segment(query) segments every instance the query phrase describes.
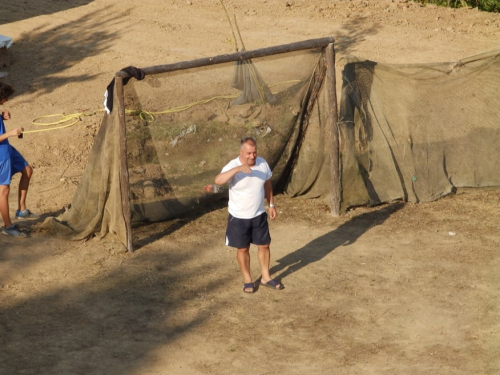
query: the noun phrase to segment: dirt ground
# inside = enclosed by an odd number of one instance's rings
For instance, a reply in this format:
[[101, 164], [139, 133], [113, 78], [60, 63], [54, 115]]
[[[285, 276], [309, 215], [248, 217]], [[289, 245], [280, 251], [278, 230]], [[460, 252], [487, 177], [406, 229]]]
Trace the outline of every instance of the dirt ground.
[[[33, 231], [28, 239], [0, 237], [0, 374], [443, 374], [500, 374], [499, 254], [500, 190], [494, 189], [459, 189], [457, 194], [432, 203], [416, 204], [395, 203], [352, 210], [339, 218], [332, 217], [323, 203], [277, 196], [278, 218], [272, 222], [272, 273], [287, 286], [283, 291], [259, 290], [254, 295], [244, 295], [234, 251], [223, 244], [226, 208], [211, 210], [178, 220], [141, 227], [134, 233], [137, 252], [127, 254], [118, 244], [108, 241], [67, 242]], [[56, 215], [71, 201], [102, 118], [103, 94], [114, 73], [127, 66], [145, 67], [234, 52], [230, 27], [218, 0], [78, 0], [39, 0], [35, 2], [3, 2], [0, 17], [0, 34], [14, 37], [11, 66], [0, 70], [9, 73], [4, 81], [15, 86], [17, 94], [3, 107], [13, 114], [6, 127], [24, 126], [27, 131], [40, 130], [30, 122], [46, 115], [84, 113], [77, 125], [54, 131], [27, 132], [24, 138], [10, 141], [35, 168], [28, 206], [43, 217]], [[337, 68], [342, 69], [342, 57], [351, 54], [380, 62], [401, 63], [450, 61], [479, 53], [499, 45], [500, 17], [473, 9], [452, 10], [402, 1], [266, 0], [224, 1], [235, 14], [248, 50], [326, 36], [336, 38]], [[253, 274], [259, 277], [256, 256], [252, 260]], [[12, 214], [16, 209], [15, 190], [10, 199]], [[19, 222], [30, 231], [33, 222]]]

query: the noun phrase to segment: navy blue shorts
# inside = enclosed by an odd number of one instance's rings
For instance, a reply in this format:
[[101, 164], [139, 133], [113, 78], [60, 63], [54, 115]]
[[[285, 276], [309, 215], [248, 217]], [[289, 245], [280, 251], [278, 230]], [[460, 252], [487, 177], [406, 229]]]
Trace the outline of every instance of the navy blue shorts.
[[11, 157], [4, 161], [0, 161], [0, 185], [10, 185], [11, 180], [13, 175], [17, 173], [22, 171], [28, 164], [19, 152], [13, 147], [12, 148], [11, 153]]
[[240, 219], [229, 214], [226, 235], [226, 245], [229, 246], [242, 249], [250, 246], [250, 244], [261, 245], [270, 245], [271, 240], [267, 218], [267, 214], [265, 211], [263, 214], [251, 219]]

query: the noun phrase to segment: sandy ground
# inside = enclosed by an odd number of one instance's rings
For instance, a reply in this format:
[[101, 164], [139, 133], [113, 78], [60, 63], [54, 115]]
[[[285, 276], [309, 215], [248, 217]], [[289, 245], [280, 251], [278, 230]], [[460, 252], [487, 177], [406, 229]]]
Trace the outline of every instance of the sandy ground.
[[[223, 245], [225, 208], [211, 210], [173, 222], [151, 225], [135, 231], [136, 253], [124, 253], [119, 245], [108, 241], [66, 242], [34, 231], [27, 240], [0, 237], [0, 374], [473, 374], [500, 374], [499, 255], [500, 190], [494, 189], [470, 189], [432, 203], [418, 204], [394, 203], [372, 208], [358, 208], [337, 219], [319, 202], [276, 196], [279, 216], [272, 224], [272, 271], [287, 286], [283, 291], [261, 290], [252, 295], [244, 295], [233, 251]], [[4, 81], [15, 86], [17, 94], [3, 107], [11, 111], [13, 118], [6, 127], [23, 126], [29, 131], [40, 130], [30, 123], [44, 115], [86, 113], [76, 125], [55, 131], [27, 132], [24, 139], [11, 141], [35, 168], [29, 198], [29, 208], [47, 217], [59, 213], [71, 200], [102, 118], [103, 92], [116, 71], [130, 65], [145, 67], [234, 52], [230, 29], [218, 0], [122, 0], [40, 1], [2, 4], [0, 34], [14, 37], [11, 66], [1, 69], [9, 74]], [[500, 39], [500, 16], [471, 9], [452, 10], [402, 1], [226, 0], [226, 4], [235, 14], [248, 50], [326, 36], [336, 38], [337, 70], [342, 69], [342, 57], [351, 54], [381, 62], [400, 63], [450, 61], [479, 53], [497, 46]], [[12, 213], [16, 209], [14, 191], [11, 196]], [[256, 259], [252, 259], [254, 274], [258, 277]], [[32, 223], [21, 222], [29, 231]]]

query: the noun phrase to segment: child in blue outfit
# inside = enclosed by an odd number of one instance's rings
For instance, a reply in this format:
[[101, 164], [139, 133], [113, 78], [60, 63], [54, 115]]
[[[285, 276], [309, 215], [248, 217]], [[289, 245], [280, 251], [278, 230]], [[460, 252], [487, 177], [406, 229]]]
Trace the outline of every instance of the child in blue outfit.
[[[18, 227], [12, 224], [9, 212], [8, 195], [9, 197], [11, 179], [14, 174], [20, 172], [21, 178], [19, 183], [18, 204], [18, 209], [15, 214], [17, 218], [34, 218], [39, 217], [26, 208], [26, 198], [29, 185], [33, 170], [22, 156], [14, 147], [9, 144], [8, 137], [21, 136], [24, 128], [20, 127], [7, 132], [5, 131], [4, 121], [11, 118], [9, 111], [2, 111], [0, 118], [0, 212], [5, 226], [1, 228], [3, 234], [19, 237], [28, 237]], [[0, 82], [0, 105], [4, 104], [13, 93], [14, 91], [12, 87]]]

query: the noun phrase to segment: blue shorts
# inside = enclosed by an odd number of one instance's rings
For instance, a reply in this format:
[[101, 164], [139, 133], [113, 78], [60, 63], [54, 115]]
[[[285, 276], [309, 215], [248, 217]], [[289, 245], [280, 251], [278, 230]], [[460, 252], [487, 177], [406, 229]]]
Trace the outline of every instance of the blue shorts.
[[229, 246], [241, 249], [249, 247], [251, 243], [258, 245], [270, 245], [271, 240], [267, 218], [267, 213], [265, 212], [260, 215], [251, 219], [240, 219], [229, 214], [226, 235], [226, 245]]
[[28, 164], [21, 154], [13, 147], [11, 145], [11, 154], [10, 158], [4, 161], [0, 161], [0, 185], [10, 185], [12, 177], [15, 174], [22, 171]]

